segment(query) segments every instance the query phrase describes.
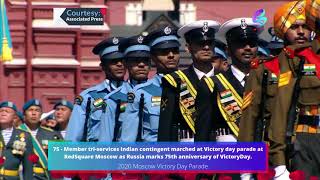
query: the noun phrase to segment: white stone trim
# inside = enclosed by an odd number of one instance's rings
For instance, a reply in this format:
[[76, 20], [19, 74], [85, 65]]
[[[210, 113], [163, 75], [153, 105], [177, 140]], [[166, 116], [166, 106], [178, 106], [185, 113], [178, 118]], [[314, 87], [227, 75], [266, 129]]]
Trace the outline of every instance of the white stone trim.
[[25, 0], [24, 2], [18, 1], [13, 1], [9, 0], [8, 2], [13, 5], [27, 5], [27, 3]]
[[81, 29], [84, 30], [93, 30], [106, 31], [110, 31], [110, 28], [104, 21], [104, 25], [81, 25]]
[[80, 66], [83, 67], [100, 67], [100, 61], [98, 60], [83, 60], [80, 62]]
[[142, 10], [142, 6], [141, 2], [138, 2], [134, 3], [128, 3], [125, 8], [125, 19], [126, 25], [139, 26], [143, 25], [142, 24], [143, 19], [142, 14], [143, 16]]
[[107, 6], [103, 4], [81, 4], [80, 7], [83, 8], [107, 8], [108, 10], [108, 6]]
[[76, 66], [81, 64], [75, 59], [71, 58], [33, 58], [32, 61], [32, 65], [52, 65], [59, 66], [72, 65]]
[[173, 11], [175, 9], [174, 4], [172, 0], [143, 0], [143, 11]]
[[58, 5], [63, 6], [75, 6], [79, 5], [79, 3], [71, 2], [58, 2], [54, 1], [53, 3], [53, 1], [51, 2], [45, 1], [47, 2], [32, 2], [32, 5], [41, 5], [45, 6], [49, 5], [60, 6]]
[[80, 28], [80, 26], [78, 25], [73, 25], [71, 26], [61, 24], [63, 25], [61, 25], [55, 24], [53, 20], [51, 19], [34, 19], [32, 22], [32, 27], [35, 28]]
[[6, 61], [5, 60], [4, 65], [26, 65], [26, 59], [20, 58], [12, 58], [14, 59], [10, 61]]
[[110, 31], [110, 28], [107, 23], [104, 22], [104, 25], [84, 25], [78, 26], [80, 25], [74, 25], [70, 26], [61, 24], [61, 25], [54, 23], [54, 21], [50, 19], [34, 19], [32, 22], [32, 27], [35, 28], [81, 28], [83, 30], [91, 30], [106, 31]]
[[191, 23], [197, 20], [196, 17], [196, 6], [192, 3], [180, 3], [180, 10], [179, 8], [180, 14], [180, 24], [183, 25]]

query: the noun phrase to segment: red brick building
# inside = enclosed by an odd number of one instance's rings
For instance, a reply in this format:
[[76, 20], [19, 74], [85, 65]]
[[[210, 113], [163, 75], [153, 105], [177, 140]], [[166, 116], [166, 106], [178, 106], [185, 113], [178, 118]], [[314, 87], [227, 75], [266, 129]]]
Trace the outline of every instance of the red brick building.
[[[92, 47], [98, 42], [104, 38], [114, 35], [128, 36], [148, 30], [156, 24], [164, 21], [168, 21], [178, 26], [200, 19], [209, 19], [216, 20], [222, 23], [229, 19], [236, 17], [252, 16], [255, 11], [262, 8], [266, 10], [266, 15], [268, 19], [267, 26], [272, 25], [272, 17], [277, 7], [288, 1], [264, 0], [247, 0], [243, 1], [237, 0], [149, 0], [142, 1], [136, 0], [59, 0], [55, 1], [43, 0], [6, 0], [10, 28], [13, 45], [13, 52], [14, 60], [11, 62], [2, 63], [0, 70], [0, 81], [1, 85], [0, 100], [12, 100], [21, 108], [26, 99], [34, 98], [38, 98], [43, 102], [45, 110], [48, 111], [57, 100], [64, 98], [73, 101], [74, 96], [90, 86], [100, 82], [105, 78], [99, 67], [99, 59], [91, 53]], [[66, 28], [56, 27], [53, 23], [53, 8], [59, 8], [75, 7], [84, 7], [107, 8], [107, 14], [105, 18], [105, 24], [102, 26], [82, 26], [75, 28]], [[185, 57], [181, 63], [186, 65], [189, 61]], [[173, 10], [169, 12], [159, 10], [169, 8]]]

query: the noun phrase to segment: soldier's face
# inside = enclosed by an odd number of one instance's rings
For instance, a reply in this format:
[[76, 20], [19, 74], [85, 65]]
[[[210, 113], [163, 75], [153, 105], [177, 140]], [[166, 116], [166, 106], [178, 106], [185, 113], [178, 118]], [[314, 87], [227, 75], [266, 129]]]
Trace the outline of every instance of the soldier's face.
[[311, 32], [306, 23], [305, 20], [298, 20], [293, 24], [292, 24], [290, 28], [287, 31], [285, 35], [285, 39], [286, 39], [289, 45], [303, 44], [304, 43], [309, 41], [310, 40]]
[[179, 48], [172, 48], [168, 49], [158, 50], [154, 51], [152, 56], [157, 68], [165, 72], [172, 72], [176, 70], [179, 62], [180, 56], [179, 52]]
[[217, 70], [221, 72], [225, 72], [227, 70], [228, 66], [228, 62], [225, 60], [219, 57], [214, 57], [213, 60], [212, 64], [215, 70]]
[[212, 58], [214, 54], [212, 50], [214, 46], [214, 41], [210, 40], [211, 41], [196, 41], [186, 45], [193, 58], [199, 61], [206, 62], [212, 62]]
[[38, 106], [32, 106], [28, 108], [25, 112], [25, 118], [26, 122], [33, 124], [35, 124], [40, 123], [40, 119], [42, 112], [41, 108]]
[[60, 105], [62, 106], [57, 106], [55, 110], [54, 117], [55, 115], [55, 120], [59, 123], [70, 121], [69, 120], [71, 114], [71, 110], [68, 107], [64, 106]]
[[148, 74], [150, 70], [151, 60], [148, 58], [131, 58], [127, 59], [127, 70], [128, 68], [130, 78], [131, 78], [138, 81], [143, 81], [147, 79], [148, 79]]
[[257, 41], [253, 40], [250, 40], [246, 41], [238, 41], [230, 43], [230, 51], [231, 51], [230, 55], [232, 58], [237, 60], [241, 63], [247, 65], [249, 65], [253, 58], [254, 59], [256, 57], [258, 48], [257, 45]]
[[116, 80], [123, 80], [123, 79], [125, 75], [126, 71], [123, 59], [116, 59], [118, 60], [114, 60], [107, 62], [108, 63], [102, 65], [104, 71], [109, 79]]
[[8, 124], [13, 123], [13, 121], [16, 115], [15, 111], [11, 108], [7, 107], [3, 107], [1, 108], [0, 109], [0, 125], [3, 124]]

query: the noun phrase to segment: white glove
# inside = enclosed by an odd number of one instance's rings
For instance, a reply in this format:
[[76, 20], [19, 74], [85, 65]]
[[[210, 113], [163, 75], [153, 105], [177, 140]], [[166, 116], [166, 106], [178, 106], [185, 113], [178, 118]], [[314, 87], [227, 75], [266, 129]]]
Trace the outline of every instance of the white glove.
[[279, 166], [278, 166], [274, 168], [275, 172], [275, 177], [272, 179], [277, 180], [290, 180], [289, 176], [290, 174], [288, 170], [287, 170], [285, 165], [281, 165]]
[[229, 135], [225, 135], [217, 136], [216, 139], [217, 142], [237, 142], [237, 140], [235, 136], [230, 134]]
[[182, 138], [184, 139], [180, 139], [180, 142], [194, 142], [194, 138]]
[[241, 180], [254, 180], [254, 179], [251, 173], [244, 173], [240, 175]]

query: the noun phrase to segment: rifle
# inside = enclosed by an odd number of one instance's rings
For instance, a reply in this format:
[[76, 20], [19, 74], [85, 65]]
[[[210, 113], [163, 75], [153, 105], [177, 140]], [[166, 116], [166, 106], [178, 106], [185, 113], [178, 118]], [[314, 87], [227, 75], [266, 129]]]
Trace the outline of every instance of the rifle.
[[87, 140], [88, 127], [88, 123], [90, 115], [91, 109], [91, 97], [88, 97], [87, 103], [86, 105], [86, 109], [85, 120], [83, 134], [81, 141], [86, 142]]
[[139, 119], [138, 128], [138, 132], [136, 140], [137, 142], [141, 142], [142, 140], [142, 128], [143, 124], [144, 112], [144, 94], [142, 93], [140, 98], [139, 107]]
[[116, 142], [118, 137], [120, 128], [121, 126], [121, 122], [119, 120], [120, 112], [121, 100], [119, 99], [118, 98], [117, 103], [115, 115], [115, 124], [114, 131], [113, 140], [111, 141]]
[[256, 127], [254, 141], [258, 142], [263, 141], [266, 123], [265, 116], [265, 109], [266, 95], [266, 91], [268, 80], [268, 74], [269, 74], [267, 70], [264, 70], [263, 75], [261, 89], [261, 98], [260, 107], [259, 105], [260, 112], [259, 117], [256, 123]]
[[295, 132], [294, 128], [297, 123], [297, 115], [298, 113], [296, 109], [297, 108], [299, 93], [300, 95], [300, 81], [302, 77], [303, 73], [302, 73], [305, 60], [302, 56], [301, 59], [299, 63], [298, 70], [296, 71], [297, 79], [295, 83], [292, 97], [291, 104], [289, 108], [288, 115], [287, 127], [286, 132], [286, 163], [289, 168], [289, 164], [290, 158], [293, 154], [294, 152], [294, 145], [292, 139], [293, 136], [295, 136]]

